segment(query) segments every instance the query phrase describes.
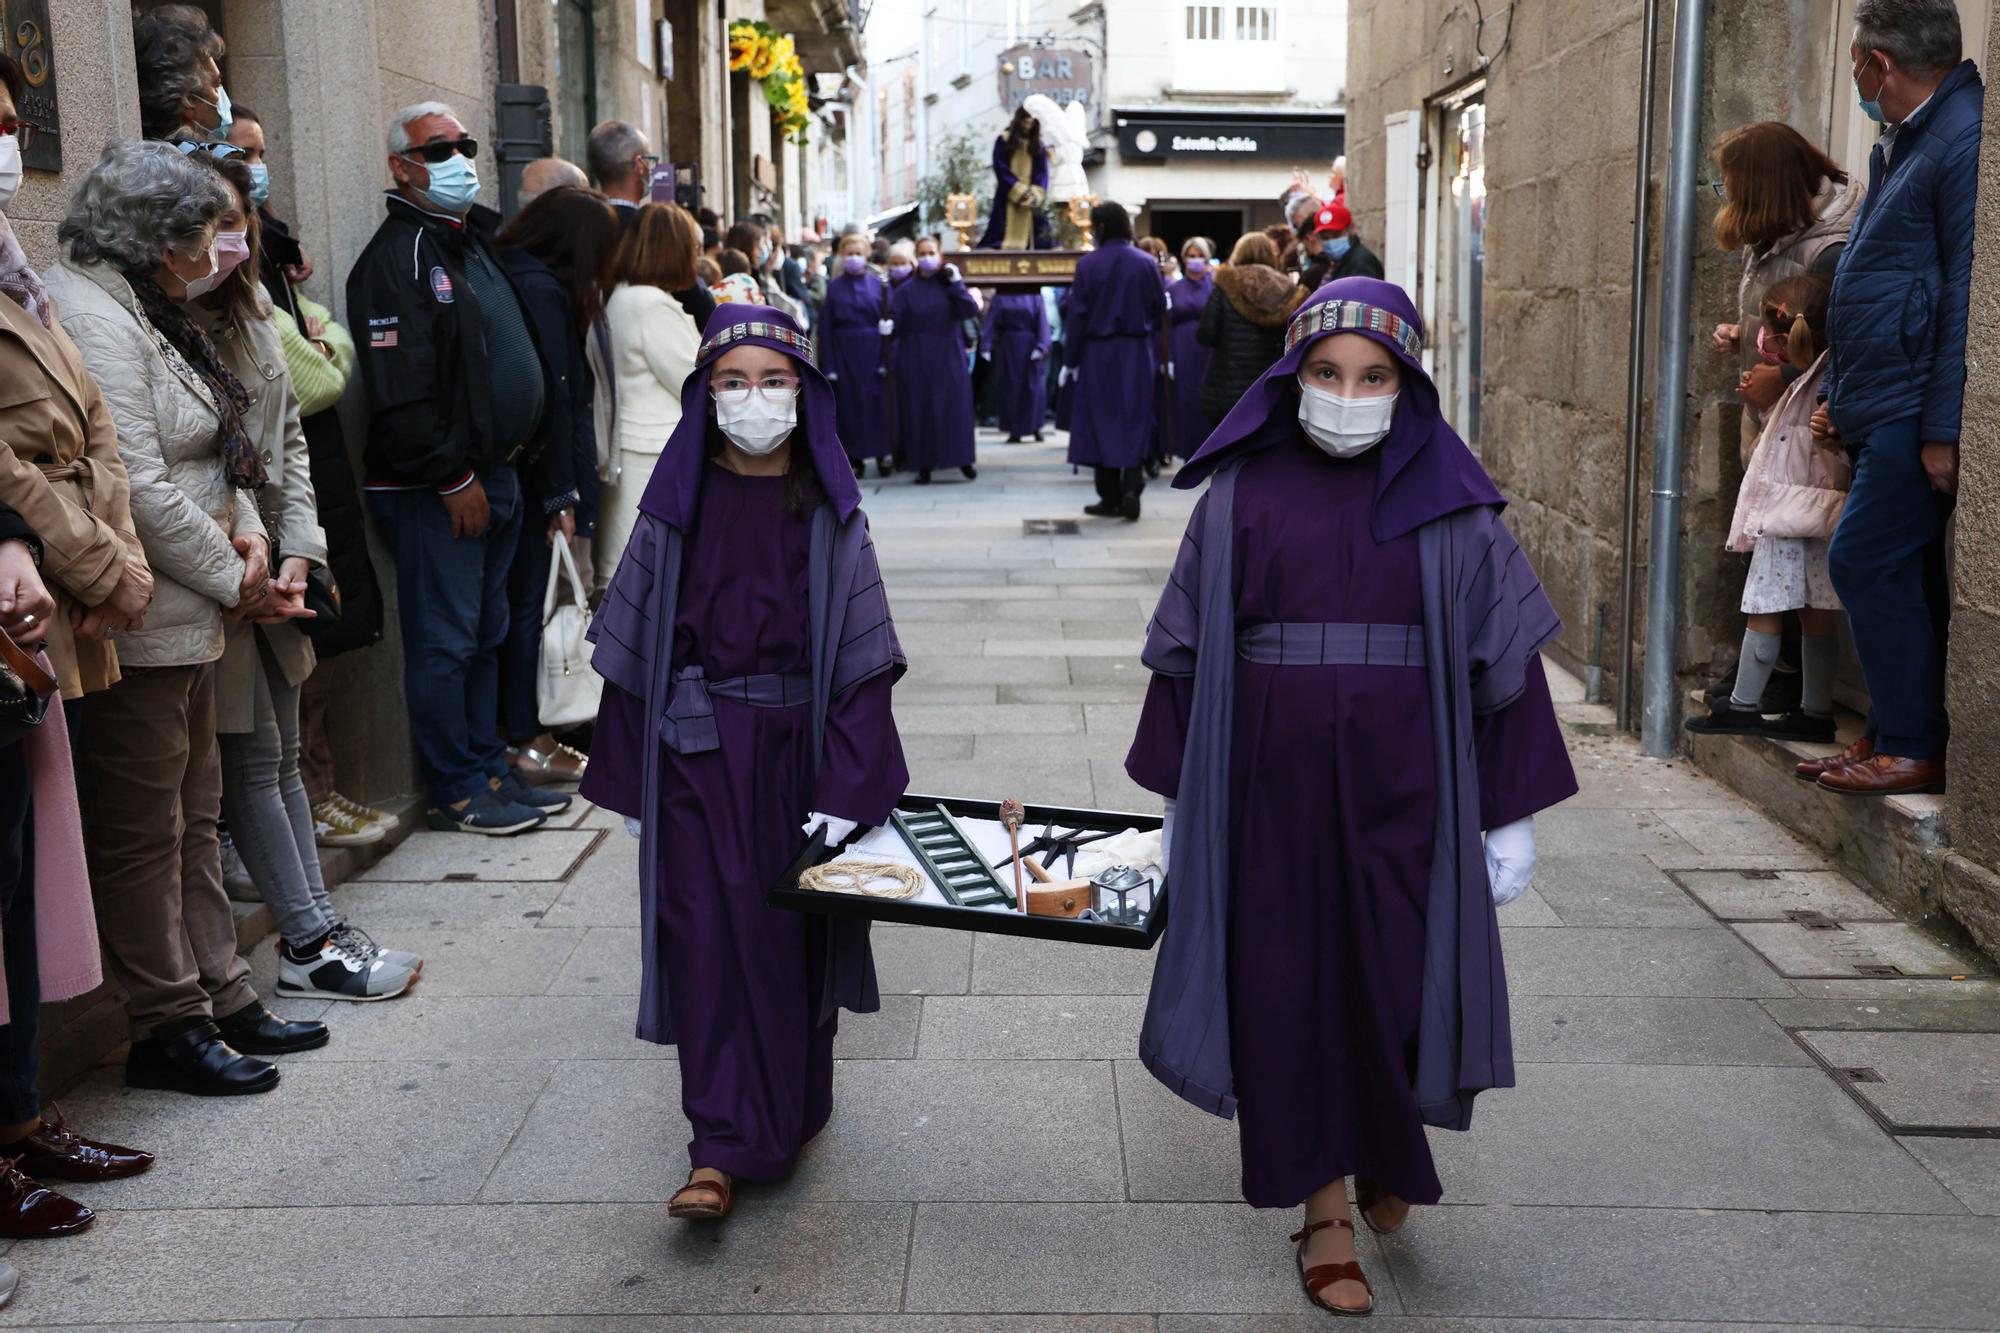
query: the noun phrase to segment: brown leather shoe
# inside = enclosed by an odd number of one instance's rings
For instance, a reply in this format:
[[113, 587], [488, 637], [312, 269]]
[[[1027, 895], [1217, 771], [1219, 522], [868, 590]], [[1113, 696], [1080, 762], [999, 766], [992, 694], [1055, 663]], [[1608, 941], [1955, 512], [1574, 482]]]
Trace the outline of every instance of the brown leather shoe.
[[13, 1143], [0, 1144], [0, 1156], [18, 1158], [21, 1173], [37, 1179], [93, 1182], [139, 1175], [152, 1167], [154, 1155], [122, 1146], [90, 1140], [72, 1131], [59, 1109], [51, 1105], [40, 1129]]
[[72, 1234], [87, 1229], [95, 1219], [90, 1209], [51, 1190], [21, 1173], [15, 1159], [0, 1159], [0, 1237], [11, 1239], [40, 1239]]
[[1817, 781], [1821, 788], [1852, 795], [1877, 795], [1941, 793], [1945, 790], [1946, 769], [1942, 760], [1924, 760], [1881, 754], [1823, 773]]
[[1875, 754], [1872, 741], [1863, 736], [1836, 754], [1800, 762], [1795, 766], [1795, 774], [1799, 779], [1810, 782], [1818, 780], [1822, 774], [1847, 765], [1869, 759]]

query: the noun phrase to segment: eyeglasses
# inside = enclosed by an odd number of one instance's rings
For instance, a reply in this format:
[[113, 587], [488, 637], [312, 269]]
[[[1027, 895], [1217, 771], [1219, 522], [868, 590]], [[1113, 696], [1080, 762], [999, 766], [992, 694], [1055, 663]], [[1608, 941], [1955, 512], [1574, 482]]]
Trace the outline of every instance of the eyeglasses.
[[24, 152], [28, 150], [35, 139], [36, 127], [17, 118], [9, 120], [0, 120], [0, 136], [12, 136], [16, 139], [18, 147]]
[[236, 145], [221, 141], [181, 139], [172, 141], [172, 146], [183, 155], [191, 156], [197, 153], [203, 153], [217, 160], [225, 160], [243, 155], [244, 149]]
[[802, 381], [796, 376], [777, 374], [767, 375], [755, 381], [741, 375], [732, 374], [717, 378], [711, 385], [711, 394], [718, 401], [734, 405], [746, 402], [753, 389], [766, 399], [787, 397], [798, 392]]
[[1728, 198], [1725, 187], [1725, 183], [1721, 180], [1710, 181], [1710, 187], [1717, 198], [1726, 200]]
[[461, 154], [468, 159], [476, 159], [478, 151], [477, 141], [470, 137], [463, 137], [456, 140], [438, 141], [413, 146], [403, 155], [423, 158], [424, 162], [434, 165], [444, 163], [454, 156]]

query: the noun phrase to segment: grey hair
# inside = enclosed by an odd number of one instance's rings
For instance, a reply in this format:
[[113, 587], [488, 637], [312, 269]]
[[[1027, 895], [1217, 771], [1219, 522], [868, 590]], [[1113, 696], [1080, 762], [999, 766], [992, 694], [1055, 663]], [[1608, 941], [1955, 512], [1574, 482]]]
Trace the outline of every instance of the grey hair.
[[386, 146], [390, 156], [399, 156], [408, 153], [413, 146], [408, 127], [416, 120], [431, 116], [448, 116], [455, 120], [460, 119], [452, 107], [447, 104], [436, 101], [427, 101], [407, 106], [396, 112], [392, 118], [386, 134]]
[[154, 9], [134, 19], [133, 28], [135, 62], [139, 85], [142, 131], [147, 138], [167, 138], [185, 126], [187, 101], [203, 90], [201, 60], [205, 56], [220, 60], [224, 48], [221, 37], [213, 31], [205, 14], [192, 4], [173, 4]]
[[1956, 66], [1963, 57], [1963, 42], [1959, 14], [1954, 0], [1858, 0], [1855, 16], [1855, 39], [1862, 51], [1881, 50], [1889, 55], [1897, 67], [1914, 72], [1932, 72]]
[[890, 254], [891, 258], [902, 257], [914, 263], [916, 256], [916, 249], [915, 242], [907, 237], [893, 242], [890, 247]]
[[98, 162], [77, 186], [58, 234], [71, 261], [150, 271], [159, 265], [162, 247], [183, 258], [192, 255], [205, 243], [216, 219], [237, 203], [220, 173], [186, 156], [167, 143], [125, 139], [108, 142]]
[[622, 179], [630, 172], [632, 160], [636, 155], [649, 151], [650, 147], [641, 131], [629, 123], [616, 120], [606, 120], [592, 129], [587, 139], [586, 158], [590, 173], [600, 186]]

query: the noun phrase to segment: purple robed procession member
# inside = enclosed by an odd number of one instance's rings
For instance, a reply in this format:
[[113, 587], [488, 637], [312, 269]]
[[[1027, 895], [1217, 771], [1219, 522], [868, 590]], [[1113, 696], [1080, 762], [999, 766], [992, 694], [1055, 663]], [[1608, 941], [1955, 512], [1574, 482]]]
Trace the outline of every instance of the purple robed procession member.
[[[892, 296], [892, 345], [896, 423], [902, 466], [916, 472], [920, 481], [939, 468], [971, 468], [976, 463], [972, 388], [961, 322], [980, 317], [979, 307], [952, 265], [941, 265], [933, 272], [918, 271], [895, 287]], [[919, 265], [926, 246], [935, 255], [934, 243], [927, 239], [919, 245]]]
[[980, 341], [981, 354], [991, 359], [996, 382], [997, 423], [1015, 443], [1023, 435], [1041, 435], [1047, 411], [1045, 359], [1053, 339], [1040, 289], [992, 294], [987, 303]]
[[1114, 469], [1139, 468], [1145, 463], [1155, 424], [1158, 365], [1158, 328], [1166, 313], [1161, 274], [1153, 257], [1126, 238], [1113, 238], [1078, 261], [1065, 315], [1064, 361], [1076, 383], [1068, 460], [1077, 465]]
[[1175, 447], [1181, 458], [1191, 457], [1204, 440], [1201, 398], [1210, 349], [1198, 342], [1200, 318], [1214, 290], [1213, 278], [1205, 270], [1200, 277], [1184, 276], [1169, 286], [1170, 345], [1174, 375], [1172, 389]]
[[[1440, 414], [1435, 388], [1420, 367], [1420, 321], [1399, 287], [1356, 278], [1323, 287], [1289, 324], [1286, 352], [1249, 390], [1173, 483], [1187, 489], [1208, 482], [1149, 630], [1143, 661], [1155, 673], [1127, 766], [1135, 781], [1172, 799], [1171, 907], [1142, 1032], [1140, 1057], [1157, 1078], [1197, 1107], [1239, 1120], [1245, 1198], [1256, 1207], [1293, 1207], [1353, 1174], [1389, 1199], [1428, 1204], [1442, 1195], [1423, 1127], [1467, 1128], [1476, 1093], [1514, 1081], [1496, 911], [1480, 832], [1509, 827], [1576, 791], [1538, 655], [1561, 624], [1501, 518], [1502, 496]], [[1301, 428], [1298, 374], [1314, 344], [1335, 333], [1363, 333], [1400, 363], [1400, 388], [1386, 436], [1356, 457], [1329, 457]]]
[[[867, 1013], [880, 1005], [865, 924], [788, 913], [765, 905], [767, 891], [804, 843], [800, 825], [810, 811], [870, 825], [885, 821], [908, 778], [890, 711], [890, 687], [905, 669], [854, 479], [835, 432], [832, 391], [810, 360], [810, 342], [787, 315], [763, 306], [723, 305], [708, 322], [700, 355], [683, 391], [683, 415], [642, 497], [639, 522], [593, 623], [594, 666], [607, 681], [584, 792], [590, 799], [640, 822], [643, 970], [637, 1035], [648, 1041], [678, 1044], [684, 1108], [693, 1126], [691, 1165], [758, 1180], [782, 1177], [831, 1112], [831, 1047], [838, 1008]], [[801, 378], [790, 475], [742, 475], [716, 461], [726, 448], [708, 401], [715, 361], [745, 345], [784, 352]], [[814, 476], [821, 499], [809, 505], [792, 500]]]
[[859, 274], [840, 273], [828, 282], [822, 306], [819, 345], [825, 375], [832, 383], [839, 436], [849, 459], [857, 464], [869, 458], [887, 458], [893, 455], [886, 392], [887, 361], [880, 326], [888, 306], [886, 282], [864, 267]]

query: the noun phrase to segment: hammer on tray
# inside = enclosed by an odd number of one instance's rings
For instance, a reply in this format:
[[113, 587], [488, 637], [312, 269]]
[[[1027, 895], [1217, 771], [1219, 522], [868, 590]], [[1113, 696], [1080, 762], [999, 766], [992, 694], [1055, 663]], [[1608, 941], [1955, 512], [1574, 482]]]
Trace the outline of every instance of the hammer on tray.
[[1028, 910], [1027, 898], [1023, 888], [1019, 833], [1027, 815], [1023, 804], [1018, 798], [1005, 798], [999, 808], [999, 822], [1009, 831], [1013, 865], [1014, 892], [1017, 910], [1024, 915]]

